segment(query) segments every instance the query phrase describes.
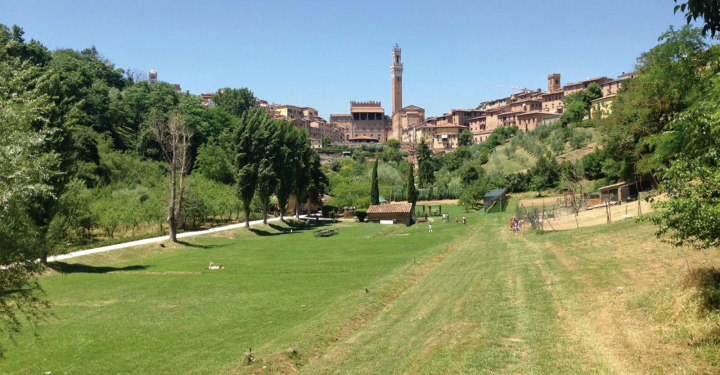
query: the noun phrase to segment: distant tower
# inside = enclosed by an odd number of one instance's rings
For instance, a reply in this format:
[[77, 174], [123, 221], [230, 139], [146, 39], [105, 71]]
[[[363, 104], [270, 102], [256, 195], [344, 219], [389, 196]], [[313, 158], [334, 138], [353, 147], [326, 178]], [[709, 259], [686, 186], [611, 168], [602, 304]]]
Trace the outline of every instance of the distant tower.
[[392, 113], [394, 114], [399, 111], [402, 107], [402, 79], [403, 65], [401, 61], [401, 50], [396, 42], [392, 55], [392, 63], [391, 67], [392, 87], [393, 94], [392, 95]]
[[149, 78], [148, 80], [150, 84], [153, 84], [157, 82], [157, 73], [155, 69], [153, 68], [152, 67], [149, 73]]
[[555, 73], [548, 75], [548, 90], [549, 92], [553, 92], [559, 89], [560, 89], [561, 85], [560, 80], [560, 74], [556, 73]]

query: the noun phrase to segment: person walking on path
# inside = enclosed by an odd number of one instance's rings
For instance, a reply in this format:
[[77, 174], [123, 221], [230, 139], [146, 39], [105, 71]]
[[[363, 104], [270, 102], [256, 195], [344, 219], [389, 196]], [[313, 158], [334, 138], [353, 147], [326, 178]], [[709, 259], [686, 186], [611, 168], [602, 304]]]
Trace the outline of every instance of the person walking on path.
[[432, 224], [430, 222], [429, 227], [429, 233], [432, 233], [433, 232], [432, 228]]

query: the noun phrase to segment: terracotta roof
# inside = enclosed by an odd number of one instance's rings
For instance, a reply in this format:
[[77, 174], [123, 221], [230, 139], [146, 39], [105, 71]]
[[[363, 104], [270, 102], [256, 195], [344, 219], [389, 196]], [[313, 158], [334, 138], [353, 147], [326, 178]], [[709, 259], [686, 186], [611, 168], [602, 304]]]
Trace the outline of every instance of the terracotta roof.
[[449, 125], [438, 125], [435, 127], [440, 128], [467, 128], [467, 126], [463, 125], [447, 124]]
[[350, 140], [372, 140], [379, 141], [375, 138], [369, 137], [360, 135], [349, 139]]
[[618, 95], [616, 94], [612, 94], [604, 96], [603, 97], [592, 100], [591, 103], [602, 102], [602, 101], [615, 98]]
[[367, 211], [368, 214], [373, 213], [410, 213], [412, 209], [412, 204], [405, 202], [403, 203], [392, 203], [377, 205], [372, 205]]

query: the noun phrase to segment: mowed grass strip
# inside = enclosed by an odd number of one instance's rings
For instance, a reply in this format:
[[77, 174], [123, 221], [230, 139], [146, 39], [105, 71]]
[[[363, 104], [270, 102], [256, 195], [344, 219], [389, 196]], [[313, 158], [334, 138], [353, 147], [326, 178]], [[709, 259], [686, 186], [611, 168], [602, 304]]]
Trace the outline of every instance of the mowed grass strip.
[[469, 237], [459, 239], [454, 250], [435, 268], [398, 298], [371, 322], [331, 348], [322, 356], [300, 371], [309, 374], [396, 374], [463, 373], [534, 374], [717, 373], [720, 356], [720, 309], [707, 309], [707, 299], [720, 291], [717, 280], [687, 280], [702, 274], [718, 277], [720, 266], [717, 250], [697, 251], [686, 248], [674, 248], [653, 237], [654, 226], [629, 220], [590, 228], [538, 234], [528, 230], [516, 237], [509, 231], [507, 223], [514, 210], [512, 206], [505, 213], [486, 215]]
[[[263, 365], [273, 372], [293, 372], [331, 344], [362, 326], [405, 289], [418, 280], [446, 255], [456, 239], [466, 236], [470, 229], [459, 224], [434, 225], [434, 233], [428, 233], [427, 223], [409, 227], [346, 222], [335, 224], [341, 234], [324, 238], [313, 237], [314, 228], [289, 233], [289, 228], [275, 224], [227, 234], [193, 238], [191, 243], [161, 247], [156, 244], [81, 257], [55, 267], [64, 270], [64, 274], [54, 272], [40, 279], [53, 305], [51, 318], [40, 329], [41, 340], [36, 343], [29, 334], [18, 336], [18, 346], [10, 344], [6, 360], [0, 362], [0, 373], [52, 373], [75, 374], [115, 373], [212, 373], [253, 371]], [[244, 355], [251, 348], [257, 361], [251, 366], [243, 366]], [[225, 266], [224, 270], [205, 270], [210, 261]], [[290, 356], [284, 354], [289, 347], [299, 354]], [[453, 214], [463, 215], [458, 207], [452, 207]]]
[[553, 293], [546, 286], [541, 267], [537, 264], [539, 254], [523, 248], [521, 237], [514, 237], [506, 226], [512, 206], [506, 213], [490, 214], [471, 224], [471, 235], [458, 240], [453, 251], [425, 277], [393, 302], [390, 307], [370, 323], [330, 350], [326, 354], [303, 369], [303, 373], [353, 374], [357, 373], [390, 374], [415, 373], [544, 373], [548, 374], [582, 372], [583, 365], [574, 358], [570, 342], [563, 331]]

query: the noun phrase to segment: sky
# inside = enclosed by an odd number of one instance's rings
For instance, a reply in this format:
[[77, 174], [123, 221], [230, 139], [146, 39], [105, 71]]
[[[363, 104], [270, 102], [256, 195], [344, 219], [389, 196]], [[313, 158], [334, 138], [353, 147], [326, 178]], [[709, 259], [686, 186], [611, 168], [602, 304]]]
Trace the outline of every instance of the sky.
[[391, 111], [391, 52], [395, 42], [402, 48], [403, 76], [403, 105], [416, 105], [425, 109], [427, 117], [441, 115], [451, 109], [476, 108], [480, 102], [508, 96], [515, 90], [486, 85], [490, 83], [546, 90], [549, 73], [561, 73], [561, 84], [602, 76], [614, 77], [633, 70], [637, 57], [657, 44], [659, 36], [671, 26], [681, 27], [685, 22], [682, 16], [673, 14], [674, 0], [524, 1], [374, 1], [296, 1], [193, 1], [21, 0], [0, 0], [0, 23], [9, 26], [16, 24], [24, 28], [26, 40], [35, 39], [51, 49], [68, 48], [80, 50], [93, 46], [119, 68], [147, 71], [155, 67], [159, 80], [177, 84], [192, 94], [214, 92], [223, 87], [248, 87], [259, 98], [275, 103], [314, 107], [327, 120], [330, 114], [349, 113], [350, 101], [381, 101], [388, 116]]

